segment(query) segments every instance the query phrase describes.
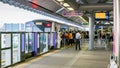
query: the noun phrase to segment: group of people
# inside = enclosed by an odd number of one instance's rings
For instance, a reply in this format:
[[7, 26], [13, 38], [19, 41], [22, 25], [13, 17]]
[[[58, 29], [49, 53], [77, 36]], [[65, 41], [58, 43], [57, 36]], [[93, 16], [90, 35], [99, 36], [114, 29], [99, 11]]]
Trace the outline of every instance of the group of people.
[[[82, 38], [81, 33], [80, 31], [71, 31], [67, 32], [67, 31], [62, 33], [58, 32], [59, 36], [58, 34], [58, 38], [60, 38], [62, 40], [57, 44], [61, 45], [68, 45], [72, 46], [74, 43], [76, 45], [75, 49], [77, 50], [78, 48], [80, 50], [81, 49], [80, 44], [80, 39]], [[60, 44], [60, 43], [61, 43], [62, 44]]]
[[106, 48], [108, 48], [110, 46], [110, 42], [113, 41], [113, 35], [112, 31], [104, 30], [105, 31], [100, 32], [102, 31], [95, 31], [94, 41], [95, 39], [97, 41], [98, 39], [98, 46], [102, 46]]

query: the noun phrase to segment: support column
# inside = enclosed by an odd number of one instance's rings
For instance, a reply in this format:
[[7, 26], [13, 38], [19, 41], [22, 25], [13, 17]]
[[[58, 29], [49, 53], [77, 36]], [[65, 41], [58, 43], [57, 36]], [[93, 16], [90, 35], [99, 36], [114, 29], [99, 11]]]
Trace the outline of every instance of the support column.
[[114, 8], [114, 12], [113, 10], [114, 14], [114, 40], [113, 49], [113, 53], [116, 58], [116, 63], [117, 61], [118, 66], [120, 66], [120, 0], [113, 0]]
[[94, 21], [93, 12], [91, 11], [89, 15], [89, 50], [93, 50], [94, 48]]

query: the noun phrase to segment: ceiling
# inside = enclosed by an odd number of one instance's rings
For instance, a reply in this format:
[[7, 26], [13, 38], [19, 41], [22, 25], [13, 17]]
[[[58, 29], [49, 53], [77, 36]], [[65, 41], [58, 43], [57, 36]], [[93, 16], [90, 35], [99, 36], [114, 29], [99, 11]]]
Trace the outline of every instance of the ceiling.
[[[109, 11], [110, 13], [111, 21], [113, 17], [113, 0], [64, 0], [64, 2], [69, 4], [71, 7], [75, 9], [75, 11], [80, 11], [84, 13], [84, 15], [82, 16], [87, 22], [88, 20], [88, 18], [86, 14], [90, 12], [88, 11]], [[83, 24], [84, 23], [83, 19], [79, 18], [81, 17], [75, 16], [64, 16], [63, 13], [63, 11], [67, 11], [67, 9], [63, 6], [56, 0], [28, 0], [36, 4], [49, 10], [57, 14], [63, 15], [61, 16], [71, 19], [72, 20], [73, 20], [78, 23]]]

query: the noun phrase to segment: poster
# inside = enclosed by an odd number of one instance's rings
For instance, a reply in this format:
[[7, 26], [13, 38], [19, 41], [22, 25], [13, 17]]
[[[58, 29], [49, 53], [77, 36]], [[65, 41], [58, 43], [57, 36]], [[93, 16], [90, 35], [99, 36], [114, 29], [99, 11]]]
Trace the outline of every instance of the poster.
[[1, 34], [1, 48], [6, 48], [11, 47], [11, 34]]
[[12, 41], [13, 45], [12, 44], [13, 47], [13, 64], [19, 62], [20, 60], [20, 34], [14, 34], [12, 35], [12, 39], [13, 43]]
[[28, 33], [26, 33], [25, 36], [25, 53], [28, 53]]
[[7, 66], [11, 65], [11, 49], [6, 49], [8, 50], [2, 50], [1, 53], [1, 68], [3, 68]]

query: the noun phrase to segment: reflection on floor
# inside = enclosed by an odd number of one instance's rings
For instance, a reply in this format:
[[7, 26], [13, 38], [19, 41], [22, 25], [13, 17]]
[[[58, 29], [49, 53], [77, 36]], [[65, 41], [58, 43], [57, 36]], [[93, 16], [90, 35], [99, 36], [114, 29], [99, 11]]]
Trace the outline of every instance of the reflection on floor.
[[111, 52], [110, 50], [98, 49], [98, 50], [96, 49], [92, 51], [89, 51], [88, 48], [88, 43], [84, 43], [86, 44], [82, 44], [82, 50], [79, 51], [79, 50], [76, 51], [74, 46], [71, 46], [71, 47], [60, 50], [57, 50], [46, 54], [36, 58], [37, 59], [33, 59], [29, 61], [24, 62], [13, 67], [10, 68], [107, 68], [107, 66], [109, 63], [110, 56]]

